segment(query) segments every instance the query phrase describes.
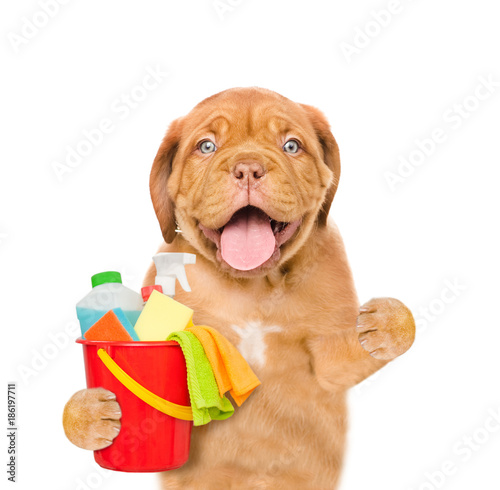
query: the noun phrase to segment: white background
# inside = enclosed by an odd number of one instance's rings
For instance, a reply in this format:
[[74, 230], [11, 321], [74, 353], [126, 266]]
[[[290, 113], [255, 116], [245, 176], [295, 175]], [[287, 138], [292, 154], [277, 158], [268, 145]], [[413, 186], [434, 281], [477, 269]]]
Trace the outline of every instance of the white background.
[[[500, 418], [499, 369], [498, 254], [500, 86], [498, 9], [494, 0], [415, 0], [358, 2], [231, 0], [235, 6], [219, 15], [212, 1], [68, 1], [41, 28], [26, 27], [28, 21], [44, 22], [40, 3], [26, 0], [4, 4], [0, 22], [2, 35], [0, 225], [0, 265], [2, 309], [2, 377], [18, 383], [18, 489], [49, 488], [53, 490], [157, 488], [156, 475], [106, 472], [93, 463], [92, 453], [74, 447], [64, 436], [60, 417], [66, 400], [85, 385], [81, 347], [75, 344], [75, 303], [90, 290], [90, 275], [101, 270], [120, 270], [127, 285], [138, 290], [149, 261], [162, 239], [148, 192], [149, 169], [168, 123], [207, 96], [233, 86], [262, 86], [323, 109], [341, 148], [342, 176], [331, 214], [343, 234], [361, 301], [377, 296], [397, 296], [412, 309], [419, 324], [418, 338], [409, 352], [351, 392], [349, 441], [341, 489], [426, 490], [437, 488], [460, 490], [500, 488], [500, 421], [494, 422], [491, 413]], [[114, 126], [81, 162], [58, 179], [53, 163], [64, 163], [69, 147], [74, 148], [107, 117]], [[170, 73], [127, 114], [119, 110], [121, 94], [138, 93], [148, 68]], [[386, 180], [386, 171], [398, 175], [399, 158], [411, 158], [421, 165], [408, 167], [393, 191]], [[419, 160], [417, 142], [431, 138], [437, 128], [442, 130], [439, 144], [426, 143], [428, 155]], [[7, 453], [5, 435], [1, 451], [4, 482]], [[483, 77], [498, 84], [475, 92]], [[453, 116], [457, 104], [466, 106], [461, 116]], [[391, 17], [375, 14], [390, 7]], [[358, 51], [346, 56], [347, 43]], [[469, 437], [475, 450], [465, 449]]]

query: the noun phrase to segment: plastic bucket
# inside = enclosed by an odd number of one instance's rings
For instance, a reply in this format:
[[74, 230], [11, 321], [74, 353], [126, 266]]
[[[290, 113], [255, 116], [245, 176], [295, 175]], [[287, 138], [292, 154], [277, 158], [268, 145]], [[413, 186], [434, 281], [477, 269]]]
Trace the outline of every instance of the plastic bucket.
[[114, 393], [122, 411], [120, 432], [109, 447], [94, 452], [95, 461], [102, 467], [113, 470], [132, 472], [156, 472], [174, 469], [183, 465], [188, 460], [192, 425], [192, 415], [188, 390], [185, 359], [178, 343], [172, 341], [160, 342], [119, 342], [91, 341], [79, 339], [75, 342], [83, 344], [83, 349], [87, 384], [88, 388], [102, 387]]

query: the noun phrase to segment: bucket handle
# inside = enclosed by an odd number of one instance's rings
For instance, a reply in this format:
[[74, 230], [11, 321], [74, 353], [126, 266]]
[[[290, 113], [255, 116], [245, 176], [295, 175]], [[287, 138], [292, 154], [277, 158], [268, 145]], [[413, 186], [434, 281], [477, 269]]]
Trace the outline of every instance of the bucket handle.
[[179, 405], [168, 401], [162, 398], [148, 390], [128, 375], [109, 355], [102, 347], [96, 352], [104, 364], [113, 375], [128, 389], [144, 402], [163, 413], [182, 420], [193, 421], [193, 415], [191, 406]]

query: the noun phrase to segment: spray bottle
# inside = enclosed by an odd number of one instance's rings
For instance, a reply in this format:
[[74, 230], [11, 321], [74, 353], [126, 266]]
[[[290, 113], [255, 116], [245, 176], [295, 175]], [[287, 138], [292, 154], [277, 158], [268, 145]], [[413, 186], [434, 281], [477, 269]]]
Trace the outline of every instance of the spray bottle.
[[175, 294], [175, 280], [178, 279], [181, 286], [187, 292], [191, 291], [190, 287], [188, 283], [185, 270], [184, 265], [196, 263], [196, 255], [188, 253], [158, 253], [153, 258], [157, 273], [155, 279], [155, 285], [161, 285], [163, 294], [173, 298]]
[[193, 310], [173, 299], [175, 292], [175, 282], [177, 278], [181, 286], [187, 292], [191, 291], [184, 268], [185, 264], [195, 264], [197, 255], [185, 253], [159, 253], [153, 257], [157, 272], [155, 279], [155, 286], [147, 289], [143, 288], [143, 297], [145, 301], [148, 294], [150, 295], [135, 326], [136, 331], [141, 341], [164, 341], [170, 333], [181, 330], [192, 325]]

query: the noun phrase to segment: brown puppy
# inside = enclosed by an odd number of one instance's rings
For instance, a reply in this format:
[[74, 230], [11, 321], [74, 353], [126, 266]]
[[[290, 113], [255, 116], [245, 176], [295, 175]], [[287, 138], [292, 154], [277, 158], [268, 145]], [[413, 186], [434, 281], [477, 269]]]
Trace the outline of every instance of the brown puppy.
[[[239, 349], [263, 383], [229, 420], [193, 428], [190, 461], [180, 469], [161, 474], [162, 488], [197, 489], [335, 489], [340, 475], [346, 432], [346, 391], [409, 348], [414, 338], [415, 327], [411, 313], [401, 302], [390, 298], [373, 299], [360, 308], [338, 228], [326, 221], [341, 171], [337, 145], [323, 114], [313, 107], [297, 104], [273, 92], [257, 88], [229, 89], [203, 101], [188, 114], [172, 123], [154, 161], [150, 183], [152, 199], [166, 244], [159, 250], [197, 253], [197, 264], [186, 268], [192, 292], [187, 294], [178, 287], [176, 299], [195, 310], [194, 323], [214, 326]], [[78, 392], [66, 405], [64, 417], [66, 433], [72, 442], [89, 450], [109, 445], [119, 427], [119, 407], [108, 391], [97, 389]], [[143, 284], [153, 284], [155, 272], [152, 266]]]

